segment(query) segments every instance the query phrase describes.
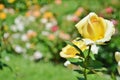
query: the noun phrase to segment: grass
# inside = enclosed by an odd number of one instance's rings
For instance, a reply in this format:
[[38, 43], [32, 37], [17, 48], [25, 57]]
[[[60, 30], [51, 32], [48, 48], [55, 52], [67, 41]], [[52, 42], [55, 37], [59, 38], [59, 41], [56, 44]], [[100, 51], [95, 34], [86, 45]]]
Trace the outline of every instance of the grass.
[[[37, 63], [30, 60], [22, 57], [23, 56], [17, 56], [9, 54], [11, 55], [7, 56], [11, 59], [8, 61], [2, 60], [6, 63], [12, 67], [13, 71], [12, 73], [8, 68], [4, 67], [3, 70], [0, 70], [0, 80], [78, 80], [77, 78], [78, 78], [82, 75], [80, 75], [76, 72], [71, 70], [64, 67], [63, 68], [63, 64], [61, 65], [62, 64], [57, 64], [57, 65], [51, 62], [46, 62], [42, 61], [38, 62]], [[88, 80], [110, 80], [110, 77], [107, 76], [107, 78], [105, 75], [97, 76], [99, 75], [94, 76], [96, 75], [89, 75], [88, 78]], [[80, 80], [82, 79], [78, 79]]]
[[12, 67], [13, 71], [12, 73], [8, 68], [4, 68], [3, 70], [0, 70], [0, 80], [76, 80], [78, 79], [74, 76], [77, 75], [76, 73], [70, 70], [66, 69], [61, 65], [56, 65], [50, 62], [45, 62], [41, 61], [36, 63], [22, 57], [18, 56], [16, 57], [11, 55], [10, 57], [10, 61], [6, 62], [8, 64]]

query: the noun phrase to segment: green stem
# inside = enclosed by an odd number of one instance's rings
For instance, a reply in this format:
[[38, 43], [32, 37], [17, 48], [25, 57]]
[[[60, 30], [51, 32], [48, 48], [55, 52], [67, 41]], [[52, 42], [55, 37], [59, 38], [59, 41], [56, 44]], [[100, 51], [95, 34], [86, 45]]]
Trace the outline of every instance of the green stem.
[[87, 66], [89, 59], [91, 47], [91, 44], [89, 47], [88, 53], [86, 58], [85, 56], [84, 67], [84, 75], [83, 73], [85, 80], [87, 80]]
[[87, 80], [87, 67], [85, 67], [84, 70], [84, 75], [83, 73], [85, 80]]
[[117, 80], [115, 75], [112, 71], [111, 76], [111, 77], [113, 80]]
[[88, 56], [90, 56], [91, 46], [90, 44], [89, 47], [88, 54], [86, 58], [87, 58], [87, 62], [88, 61], [90, 57]]

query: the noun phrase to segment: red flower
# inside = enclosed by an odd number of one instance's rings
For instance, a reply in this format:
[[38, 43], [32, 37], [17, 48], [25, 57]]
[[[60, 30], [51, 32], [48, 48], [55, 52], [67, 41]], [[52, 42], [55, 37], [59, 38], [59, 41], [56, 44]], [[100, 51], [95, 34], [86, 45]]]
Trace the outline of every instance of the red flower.
[[52, 32], [56, 32], [58, 29], [58, 25], [57, 27], [56, 25], [52, 27], [51, 30]]
[[105, 9], [106, 13], [111, 14], [113, 12], [113, 8], [112, 7], [108, 7]]

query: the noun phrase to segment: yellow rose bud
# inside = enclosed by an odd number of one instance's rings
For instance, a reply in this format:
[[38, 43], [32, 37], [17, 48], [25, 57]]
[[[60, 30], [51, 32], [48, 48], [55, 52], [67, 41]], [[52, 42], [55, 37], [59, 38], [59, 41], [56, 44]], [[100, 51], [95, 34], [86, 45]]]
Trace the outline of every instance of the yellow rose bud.
[[115, 58], [117, 62], [120, 62], [120, 52], [115, 52]]
[[75, 25], [76, 26], [78, 30], [82, 37], [83, 35], [83, 38], [88, 39], [95, 42], [99, 44], [99, 43], [103, 43], [110, 40], [112, 35], [114, 34], [115, 30], [114, 25], [113, 27], [113, 23], [108, 20], [101, 18], [103, 17], [98, 17], [95, 13], [91, 13], [89, 14]]
[[117, 69], [119, 74], [120, 74], [120, 52], [115, 52], [115, 58], [118, 63]]
[[6, 17], [6, 13], [2, 12], [0, 14], [0, 19], [4, 20]]
[[119, 76], [120, 74], [120, 60], [118, 63], [117, 71], [118, 69]]
[[[80, 53], [77, 49], [70, 45], [66, 45], [68, 46], [64, 47], [60, 53], [60, 56], [66, 58], [78, 58], [77, 54], [81, 54]], [[72, 43], [76, 45], [78, 47], [83, 51], [87, 48], [87, 47], [83, 41], [82, 40], [78, 41], [77, 40], [73, 40]]]

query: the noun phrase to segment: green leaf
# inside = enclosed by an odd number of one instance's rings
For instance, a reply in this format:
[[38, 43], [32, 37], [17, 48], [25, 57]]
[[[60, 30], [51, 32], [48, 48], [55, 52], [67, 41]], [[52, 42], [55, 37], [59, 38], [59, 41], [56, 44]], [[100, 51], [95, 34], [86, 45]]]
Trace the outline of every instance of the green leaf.
[[94, 69], [88, 68], [89, 70], [88, 74], [96, 74], [104, 72], [107, 72], [107, 69], [106, 68]]
[[84, 73], [83, 70], [73, 70], [75, 71], [79, 73], [79, 74], [83, 74]]
[[3, 67], [2, 62], [0, 60], [0, 68], [2, 71]]
[[90, 59], [89, 58], [88, 67], [94, 69], [98, 69], [102, 68], [103, 65], [104, 64], [99, 61]]
[[66, 59], [69, 60], [71, 62], [81, 62], [81, 60], [77, 58], [70, 58]]
[[8, 65], [4, 63], [3, 64], [4, 67], [8, 67], [11, 71], [13, 71], [11, 67]]
[[95, 57], [93, 53], [91, 52], [90, 51], [90, 56], [92, 60], [95, 60]]
[[81, 77], [77, 77], [78, 80], [85, 80], [85, 79]]
[[[93, 53], [91, 52], [93, 51], [90, 51], [90, 55], [89, 55], [92, 60], [95, 60], [95, 57]], [[85, 50], [83, 53], [85, 57], [86, 58], [88, 54], [88, 50]]]
[[86, 58], [88, 54], [88, 50], [85, 50], [83, 53], [85, 58]]
[[11, 67], [8, 65], [0, 61], [0, 69], [3, 69], [3, 67], [7, 67], [12, 71], [13, 71]]

